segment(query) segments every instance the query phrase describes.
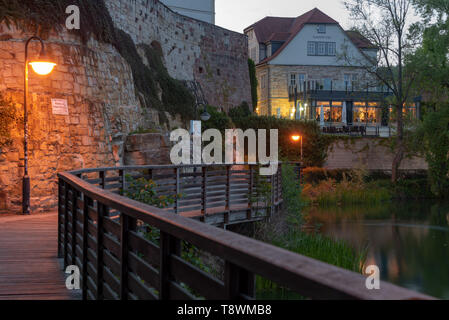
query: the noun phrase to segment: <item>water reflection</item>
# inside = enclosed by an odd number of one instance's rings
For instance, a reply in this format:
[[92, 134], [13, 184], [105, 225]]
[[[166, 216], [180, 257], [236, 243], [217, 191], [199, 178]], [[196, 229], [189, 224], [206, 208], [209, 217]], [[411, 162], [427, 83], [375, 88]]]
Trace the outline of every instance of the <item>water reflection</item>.
[[319, 231], [334, 238], [343, 239], [360, 249], [367, 247], [367, 265], [378, 265], [381, 270], [381, 279], [387, 281], [440, 298], [449, 299], [449, 202], [441, 203], [423, 201], [418, 202], [397, 202], [375, 207], [349, 207], [341, 208], [311, 209], [307, 212], [311, 226], [319, 225]]

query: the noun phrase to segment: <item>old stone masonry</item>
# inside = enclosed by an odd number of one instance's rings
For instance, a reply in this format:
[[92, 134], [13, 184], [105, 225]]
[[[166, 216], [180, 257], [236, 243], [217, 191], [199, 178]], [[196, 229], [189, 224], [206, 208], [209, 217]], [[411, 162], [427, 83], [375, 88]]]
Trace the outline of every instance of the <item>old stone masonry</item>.
[[[171, 128], [187, 126], [186, 120], [175, 114], [164, 114], [169, 121], [162, 123], [160, 111], [142, 106], [142, 96], [137, 89], [131, 66], [113, 45], [90, 38], [86, 43], [63, 28], [60, 32], [51, 31], [45, 41], [48, 52], [58, 65], [53, 73], [45, 78], [30, 73], [28, 106], [29, 126], [29, 172], [31, 179], [31, 205], [33, 210], [43, 210], [56, 207], [57, 195], [56, 173], [72, 169], [122, 165], [127, 163], [150, 164], [166, 163], [168, 159], [164, 153], [168, 150], [167, 133]], [[200, 84], [209, 104], [228, 109], [251, 99], [246, 36], [200, 21], [176, 14], [157, 0], [141, 1], [109, 0], [105, 2], [115, 27], [127, 33], [136, 45], [145, 44], [161, 48], [165, 67], [172, 78], [180, 80], [196, 81]], [[11, 212], [20, 210], [21, 202], [23, 167], [23, 93], [24, 43], [32, 34], [0, 23], [0, 92], [4, 100], [12, 99], [19, 115], [9, 130], [12, 142], [0, 148], [0, 212]], [[51, 99], [67, 100], [68, 114], [55, 113]], [[30, 47], [30, 56], [38, 55], [39, 46], [33, 43]], [[133, 133], [140, 133], [142, 128], [146, 134], [142, 137], [133, 139]], [[140, 150], [139, 145], [152, 151]]]

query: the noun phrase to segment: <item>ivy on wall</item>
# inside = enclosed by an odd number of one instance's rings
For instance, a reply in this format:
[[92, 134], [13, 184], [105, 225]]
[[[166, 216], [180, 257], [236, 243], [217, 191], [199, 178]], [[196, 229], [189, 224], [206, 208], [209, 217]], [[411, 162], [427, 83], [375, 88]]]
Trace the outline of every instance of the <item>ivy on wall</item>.
[[249, 72], [250, 76], [251, 93], [253, 109], [255, 111], [257, 107], [258, 99], [258, 89], [257, 91], [258, 85], [258, 81], [256, 75], [256, 67], [255, 63], [252, 59], [248, 59]]
[[122, 30], [115, 28], [113, 21], [103, 0], [9, 0], [0, 2], [0, 23], [4, 22], [8, 25], [14, 25], [22, 30], [34, 33], [46, 38], [51, 30], [60, 31], [65, 27], [65, 20], [68, 16], [65, 12], [67, 6], [76, 5], [80, 8], [81, 30], [69, 30], [78, 35], [84, 44], [92, 36], [102, 42], [112, 44], [119, 52], [131, 67], [134, 81], [138, 96], [143, 107], [153, 108], [159, 111], [160, 120], [163, 124], [168, 122], [165, 111], [174, 116], [179, 114], [186, 121], [194, 115], [194, 97], [181, 81], [171, 78], [164, 65], [161, 47], [157, 48], [147, 45], [140, 45], [150, 65], [146, 66], [138, 52], [138, 48], [129, 34]]
[[0, 152], [2, 147], [9, 145], [12, 141], [11, 132], [12, 125], [17, 121], [18, 117], [16, 107], [14, 103], [13, 103], [11, 99], [6, 99], [0, 92]]

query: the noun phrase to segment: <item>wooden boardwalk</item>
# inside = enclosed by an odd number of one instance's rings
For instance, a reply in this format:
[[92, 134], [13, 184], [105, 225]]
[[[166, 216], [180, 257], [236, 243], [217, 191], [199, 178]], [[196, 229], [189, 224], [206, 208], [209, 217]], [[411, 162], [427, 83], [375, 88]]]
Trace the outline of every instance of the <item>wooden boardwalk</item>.
[[57, 213], [52, 213], [28, 216], [0, 216], [0, 300], [59, 300], [76, 299], [77, 295], [66, 289], [64, 274], [57, 258]]

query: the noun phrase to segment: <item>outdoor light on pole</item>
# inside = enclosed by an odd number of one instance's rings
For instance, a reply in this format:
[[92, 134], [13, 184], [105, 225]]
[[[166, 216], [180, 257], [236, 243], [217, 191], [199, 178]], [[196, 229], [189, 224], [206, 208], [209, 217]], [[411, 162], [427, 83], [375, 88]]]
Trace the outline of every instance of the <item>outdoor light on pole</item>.
[[[49, 59], [46, 55], [45, 46], [43, 40], [37, 36], [33, 36], [26, 41], [25, 48], [25, 56], [24, 79], [24, 165], [23, 188], [23, 196], [22, 200], [23, 214], [30, 214], [30, 178], [28, 174], [28, 122], [27, 105], [28, 85], [29, 63], [35, 73], [42, 76], [50, 74], [53, 70], [56, 64]], [[40, 54], [38, 59], [30, 61], [28, 59], [28, 47], [31, 41], [36, 40], [40, 42], [41, 48]]]
[[291, 137], [294, 142], [296, 142], [300, 141], [300, 145], [301, 159], [301, 163], [303, 160], [303, 137], [299, 135], [294, 135]]
[[207, 112], [207, 108], [205, 104], [201, 104], [199, 105], [204, 105], [204, 108], [202, 114], [200, 115], [200, 119], [205, 122], [209, 120], [211, 117], [211, 115]]

